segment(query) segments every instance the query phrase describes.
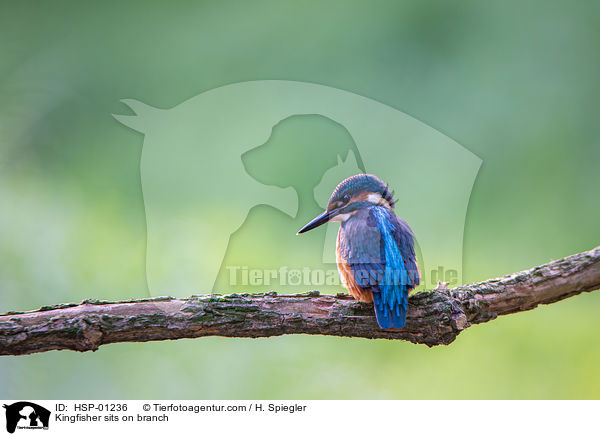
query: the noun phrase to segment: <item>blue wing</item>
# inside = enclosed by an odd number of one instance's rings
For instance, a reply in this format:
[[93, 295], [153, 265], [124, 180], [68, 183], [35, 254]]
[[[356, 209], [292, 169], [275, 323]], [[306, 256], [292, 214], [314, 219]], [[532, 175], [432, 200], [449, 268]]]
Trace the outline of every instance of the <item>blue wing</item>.
[[420, 273], [417, 262], [414, 246], [414, 236], [412, 230], [406, 222], [392, 213], [390, 213], [393, 217], [394, 225], [393, 236], [402, 255], [406, 269], [412, 285], [411, 289], [419, 285], [420, 281]]
[[347, 225], [343, 225], [342, 234], [340, 241], [340, 254], [352, 269], [356, 283], [361, 287], [372, 291], [377, 321], [381, 328], [401, 328], [405, 325], [409, 290], [419, 285], [419, 273], [415, 258], [413, 235], [407, 223], [397, 217], [387, 208], [376, 206], [359, 211], [363, 216], [358, 219], [348, 220]]

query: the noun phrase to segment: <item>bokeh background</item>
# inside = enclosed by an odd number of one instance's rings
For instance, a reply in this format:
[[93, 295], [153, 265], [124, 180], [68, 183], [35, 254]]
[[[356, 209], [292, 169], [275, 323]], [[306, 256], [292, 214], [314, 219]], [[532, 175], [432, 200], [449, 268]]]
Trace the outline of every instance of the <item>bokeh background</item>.
[[[231, 83], [263, 79], [286, 79], [324, 84], [375, 99], [415, 117], [460, 143], [483, 160], [470, 200], [464, 238], [464, 281], [469, 282], [506, 274], [599, 245], [600, 127], [600, 2], [551, 1], [472, 1], [456, 2], [288, 2], [262, 1], [164, 3], [136, 2], [3, 2], [0, 6], [0, 313], [89, 298], [122, 299], [148, 296], [145, 273], [146, 226], [139, 171], [143, 136], [119, 124], [110, 114], [128, 112], [118, 100], [130, 97], [166, 109], [202, 92]], [[329, 399], [456, 398], [493, 399], [600, 398], [600, 297], [592, 293], [467, 329], [451, 346], [431, 349], [402, 342], [299, 336], [252, 340], [215, 338], [106, 346], [94, 353], [52, 352], [29, 356], [0, 358], [0, 398], [325, 398]], [[292, 139], [262, 150], [249, 171], [277, 181], [287, 176], [305, 201], [294, 221], [301, 222], [320, 211], [307, 186], [336, 161], [306, 171], [304, 179], [288, 159], [307, 163], [319, 148], [301, 147]], [[277, 211], [259, 205], [250, 211], [245, 231], [232, 237], [231, 259], [264, 259], [268, 267], [281, 255], [294, 256], [298, 263], [321, 254], [267, 237], [260, 223], [278, 222]], [[261, 234], [262, 246], [253, 243], [252, 228]]]

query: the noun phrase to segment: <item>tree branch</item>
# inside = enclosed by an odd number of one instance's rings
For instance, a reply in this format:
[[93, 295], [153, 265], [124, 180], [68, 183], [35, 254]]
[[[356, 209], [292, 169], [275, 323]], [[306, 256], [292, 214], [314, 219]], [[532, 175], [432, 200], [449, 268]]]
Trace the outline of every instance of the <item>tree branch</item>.
[[351, 337], [401, 339], [430, 346], [452, 343], [459, 333], [473, 324], [490, 321], [498, 316], [532, 309], [541, 304], [549, 304], [581, 293], [600, 289], [600, 246], [594, 249], [500, 278], [458, 287], [449, 290], [441, 286], [430, 292], [417, 292], [409, 298], [408, 320], [405, 328], [398, 330], [382, 330], [377, 325], [371, 304], [359, 303], [346, 294], [324, 295], [314, 292], [292, 295], [279, 295], [275, 293], [195, 296], [185, 299], [165, 297], [115, 302], [86, 300], [79, 304], [66, 304], [41, 308], [31, 312], [10, 312], [0, 316], [0, 355], [19, 355], [62, 349], [81, 351], [95, 350], [101, 345], [120, 342], [140, 342], [208, 336], [243, 337], [263, 337], [287, 334], [315, 334]]

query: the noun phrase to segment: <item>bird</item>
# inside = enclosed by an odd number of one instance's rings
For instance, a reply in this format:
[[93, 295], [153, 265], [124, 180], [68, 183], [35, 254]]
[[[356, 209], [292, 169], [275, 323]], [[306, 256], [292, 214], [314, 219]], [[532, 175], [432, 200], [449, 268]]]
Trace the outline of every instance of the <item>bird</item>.
[[342, 284], [356, 300], [367, 303], [373, 303], [377, 322], [381, 329], [399, 329], [405, 326], [408, 307], [408, 295], [420, 282], [420, 273], [415, 253], [415, 239], [414, 234], [408, 223], [394, 214], [396, 202], [388, 185], [373, 174], [357, 174], [340, 182], [331, 195], [325, 211], [308, 223], [296, 233], [300, 235], [331, 221], [340, 223], [336, 246], [336, 260]]

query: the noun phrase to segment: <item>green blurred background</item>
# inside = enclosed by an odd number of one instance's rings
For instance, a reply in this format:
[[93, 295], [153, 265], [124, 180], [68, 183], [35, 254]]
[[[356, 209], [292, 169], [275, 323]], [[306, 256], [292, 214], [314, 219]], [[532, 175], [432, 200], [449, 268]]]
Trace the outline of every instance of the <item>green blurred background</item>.
[[[324, 84], [375, 99], [415, 117], [457, 141], [484, 160], [472, 193], [465, 229], [463, 281], [469, 282], [502, 275], [599, 245], [600, 131], [600, 2], [514, 1], [472, 1], [453, 2], [243, 2], [180, 2], [176, 5], [145, 2], [1, 2], [0, 20], [0, 312], [88, 298], [121, 299], [148, 296], [145, 274], [146, 228], [139, 169], [143, 136], [114, 121], [110, 114], [128, 112], [118, 100], [130, 97], [166, 109], [202, 92], [230, 83], [262, 79], [286, 79]], [[402, 342], [299, 336], [253, 340], [216, 338], [105, 346], [95, 353], [51, 352], [32, 356], [0, 358], [0, 398], [355, 398], [502, 398], [600, 398], [600, 297], [592, 293], [528, 312], [504, 317], [466, 331], [450, 346], [431, 349]], [[244, 235], [237, 235], [235, 258], [288, 254], [296, 247], [263, 237], [264, 244], [257, 249]], [[257, 228], [275, 212], [259, 205], [249, 213], [249, 228]], [[256, 170], [263, 174], [281, 163], [282, 153], [271, 153], [272, 165], [258, 158]], [[319, 211], [312, 199], [299, 210], [298, 223]], [[308, 159], [312, 150], [297, 149], [299, 159]], [[297, 258], [322, 255], [308, 251]]]

